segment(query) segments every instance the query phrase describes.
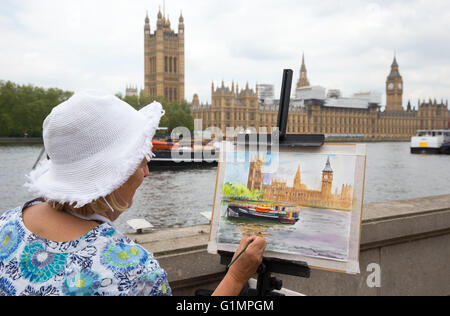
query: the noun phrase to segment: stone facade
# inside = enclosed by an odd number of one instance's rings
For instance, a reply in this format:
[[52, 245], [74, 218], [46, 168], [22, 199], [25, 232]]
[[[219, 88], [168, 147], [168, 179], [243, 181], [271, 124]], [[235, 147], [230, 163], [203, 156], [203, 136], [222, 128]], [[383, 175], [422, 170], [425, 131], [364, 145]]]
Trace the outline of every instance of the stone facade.
[[126, 89], [125, 95], [128, 96], [133, 96], [137, 97], [139, 96], [139, 92], [137, 86], [127, 86]]
[[174, 101], [179, 102], [183, 101], [185, 97], [185, 58], [184, 19], [182, 14], [179, 19], [178, 33], [175, 33], [171, 28], [170, 20], [164, 16], [159, 12], [157, 18], [157, 28], [153, 34], [151, 33], [150, 20], [148, 16], [146, 17], [144, 31], [145, 79], [144, 96], [163, 96], [170, 102]]
[[[417, 108], [413, 109], [409, 102], [406, 110], [402, 107], [403, 89], [403, 80], [399, 72], [399, 67], [395, 57], [386, 83], [387, 103], [385, 111], [381, 111], [380, 101], [375, 101], [369, 97], [356, 99], [307, 97], [303, 100], [291, 100], [287, 129], [287, 133], [313, 134], [318, 133], [336, 135], [362, 135], [366, 139], [377, 139], [388, 140], [407, 139], [415, 134], [418, 129], [445, 129], [448, 125], [448, 102], [426, 101], [419, 101]], [[211, 94], [212, 104], [200, 104], [197, 94], [192, 101], [192, 114], [195, 119], [202, 119], [202, 128], [216, 127], [222, 130], [224, 136], [228, 128], [241, 129], [266, 127], [269, 132], [277, 125], [279, 101], [267, 102], [258, 98], [258, 86], [254, 89], [249, 88], [248, 83], [242, 91], [233, 81], [231, 88], [225, 86], [223, 81], [221, 86], [215, 87], [212, 83]], [[297, 93], [314, 87], [305, 87], [305, 83], [309, 84], [303, 58], [300, 76], [297, 86]]]

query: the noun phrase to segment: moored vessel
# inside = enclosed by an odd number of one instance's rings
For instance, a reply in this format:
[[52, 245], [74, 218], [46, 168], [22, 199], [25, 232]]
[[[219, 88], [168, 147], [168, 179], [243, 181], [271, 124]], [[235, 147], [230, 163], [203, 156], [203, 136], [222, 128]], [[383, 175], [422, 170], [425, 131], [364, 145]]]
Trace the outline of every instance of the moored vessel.
[[450, 130], [419, 130], [416, 135], [411, 138], [411, 153], [414, 154], [426, 153], [433, 154], [441, 154], [450, 153]]
[[190, 143], [183, 142], [183, 139], [179, 142], [174, 142], [168, 135], [168, 128], [160, 128], [155, 136], [155, 138], [152, 142], [153, 147], [152, 150], [154, 156], [148, 164], [149, 170], [155, 171], [158, 170], [175, 170], [182, 169], [203, 168], [216, 167], [218, 164], [218, 148], [213, 146], [204, 146], [203, 144], [195, 145]]

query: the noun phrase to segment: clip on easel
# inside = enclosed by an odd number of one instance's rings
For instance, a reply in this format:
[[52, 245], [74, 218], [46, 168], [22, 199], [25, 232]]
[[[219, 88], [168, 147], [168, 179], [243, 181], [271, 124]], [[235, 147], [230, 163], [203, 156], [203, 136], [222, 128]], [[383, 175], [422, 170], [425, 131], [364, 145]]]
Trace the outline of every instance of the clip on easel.
[[[249, 134], [239, 134], [237, 141], [237, 145], [241, 146], [258, 145], [271, 145], [278, 137], [278, 145], [286, 147], [315, 147], [315, 148], [323, 146], [325, 139], [325, 135], [313, 134], [286, 134], [287, 128], [290, 101], [293, 73], [292, 69], [286, 69], [283, 74], [283, 78], [279, 108], [278, 119], [278, 130], [271, 134], [266, 135], [262, 134], [253, 135]], [[272, 258], [264, 258], [258, 270], [257, 289], [245, 288], [241, 294], [245, 296], [282, 296], [284, 295], [273, 291], [282, 289], [282, 281], [270, 275], [273, 273], [295, 276], [306, 278], [310, 278], [310, 269], [305, 262], [290, 261]], [[228, 266], [233, 258], [234, 254], [230, 252], [218, 251], [221, 258], [221, 264]]]

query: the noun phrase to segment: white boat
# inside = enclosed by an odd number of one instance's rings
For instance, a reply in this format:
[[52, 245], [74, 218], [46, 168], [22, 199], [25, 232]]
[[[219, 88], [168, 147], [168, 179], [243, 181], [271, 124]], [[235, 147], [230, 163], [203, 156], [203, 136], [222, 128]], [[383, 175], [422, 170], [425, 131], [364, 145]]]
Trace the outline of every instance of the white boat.
[[418, 130], [416, 136], [411, 137], [411, 153], [433, 153], [431, 154], [447, 153], [450, 149], [450, 130]]

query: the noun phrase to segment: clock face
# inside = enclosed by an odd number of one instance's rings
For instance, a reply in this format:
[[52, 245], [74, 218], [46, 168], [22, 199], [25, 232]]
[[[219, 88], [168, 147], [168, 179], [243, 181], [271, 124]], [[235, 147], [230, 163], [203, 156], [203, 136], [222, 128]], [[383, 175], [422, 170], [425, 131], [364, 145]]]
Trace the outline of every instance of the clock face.
[[402, 89], [402, 84], [400, 82], [398, 85], [399, 90], [400, 89]]
[[390, 90], [393, 90], [394, 86], [393, 82], [392, 84], [391, 82], [388, 86], [389, 91]]

